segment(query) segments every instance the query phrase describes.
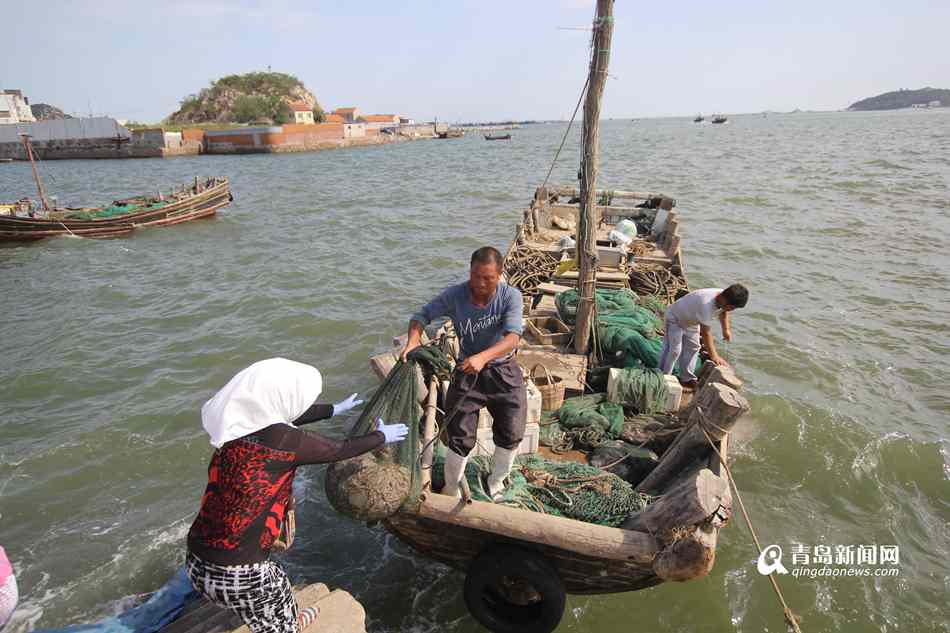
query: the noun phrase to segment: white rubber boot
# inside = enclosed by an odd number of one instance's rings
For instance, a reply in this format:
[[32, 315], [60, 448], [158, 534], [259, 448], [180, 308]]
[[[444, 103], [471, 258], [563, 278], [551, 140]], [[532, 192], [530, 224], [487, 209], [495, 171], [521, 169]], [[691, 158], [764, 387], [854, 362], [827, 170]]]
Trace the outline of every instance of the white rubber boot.
[[492, 459], [492, 471], [488, 479], [488, 491], [493, 500], [498, 501], [501, 497], [505, 487], [505, 479], [507, 478], [517, 454], [517, 449], [512, 450], [496, 447]]
[[458, 498], [460, 497], [459, 484], [464, 473], [468, 458], [460, 456], [449, 448], [446, 452], [444, 468], [444, 473], [445, 485], [440, 493], [442, 494]]

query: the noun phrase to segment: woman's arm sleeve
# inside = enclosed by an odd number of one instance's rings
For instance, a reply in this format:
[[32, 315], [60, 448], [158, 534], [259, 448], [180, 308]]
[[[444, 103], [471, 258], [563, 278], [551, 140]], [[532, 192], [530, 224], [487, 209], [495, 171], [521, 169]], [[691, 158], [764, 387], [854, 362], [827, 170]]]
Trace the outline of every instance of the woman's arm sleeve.
[[382, 432], [376, 431], [366, 435], [341, 441], [330, 439], [313, 433], [301, 432], [300, 444], [296, 451], [295, 465], [329, 463], [339, 461], [360, 455], [384, 445], [385, 437]]
[[293, 426], [299, 426], [332, 417], [333, 413], [333, 404], [325, 404], [315, 403], [293, 422]]

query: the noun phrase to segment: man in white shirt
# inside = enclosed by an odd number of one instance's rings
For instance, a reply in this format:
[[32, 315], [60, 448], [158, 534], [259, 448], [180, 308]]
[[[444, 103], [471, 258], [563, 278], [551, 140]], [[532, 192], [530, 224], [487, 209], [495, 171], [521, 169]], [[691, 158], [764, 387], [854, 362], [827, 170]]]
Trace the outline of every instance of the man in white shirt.
[[710, 359], [718, 365], [728, 365], [715, 348], [711, 331], [713, 320], [718, 318], [725, 342], [732, 340], [729, 312], [747, 305], [748, 291], [742, 284], [733, 284], [726, 289], [712, 288], [696, 290], [684, 296], [667, 308], [665, 316], [665, 335], [660, 360], [660, 370], [665, 374], [670, 374], [679, 360], [679, 381], [687, 389], [693, 389], [699, 383], [693, 370], [698, 353], [703, 346], [707, 349]]

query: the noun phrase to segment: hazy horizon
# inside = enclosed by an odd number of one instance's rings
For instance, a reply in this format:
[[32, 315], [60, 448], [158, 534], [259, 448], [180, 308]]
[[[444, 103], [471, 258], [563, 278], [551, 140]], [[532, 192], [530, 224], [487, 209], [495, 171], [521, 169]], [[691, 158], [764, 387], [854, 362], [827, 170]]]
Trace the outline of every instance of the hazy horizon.
[[[422, 120], [465, 121], [518, 120], [564, 120], [570, 117], [587, 73], [589, 31], [594, 10], [594, 0], [506, 3], [465, 0], [442, 7], [418, 2], [399, 7], [373, 2], [360, 5], [300, 7], [284, 0], [272, 3], [181, 0], [157, 3], [82, 0], [7, 7], [12, 52], [29, 51], [0, 61], [0, 88], [21, 89], [32, 103], [49, 103], [71, 114], [92, 114], [155, 123], [177, 110], [179, 101], [224, 75], [271, 69], [298, 76], [326, 109], [354, 105], [369, 113], [398, 113]], [[617, 1], [611, 62], [603, 109], [604, 119], [690, 116], [698, 112], [742, 113], [840, 110], [861, 99], [902, 88], [945, 87], [950, 83], [950, 57], [942, 50], [944, 26], [950, 22], [950, 6], [939, 7], [917, 0], [902, 3], [898, 17], [888, 5], [847, 1], [833, 5], [806, 0], [791, 9], [751, 3], [636, 6]], [[36, 46], [46, 38], [52, 45]]]

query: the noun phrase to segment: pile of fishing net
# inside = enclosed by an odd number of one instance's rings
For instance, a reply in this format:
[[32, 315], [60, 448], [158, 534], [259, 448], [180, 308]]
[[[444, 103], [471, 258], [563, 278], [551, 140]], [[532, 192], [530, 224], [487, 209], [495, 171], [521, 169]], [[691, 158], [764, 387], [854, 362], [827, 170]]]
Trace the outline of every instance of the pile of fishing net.
[[622, 406], [608, 401], [605, 393], [569, 398], [556, 412], [542, 416], [539, 443], [550, 447], [554, 453], [562, 453], [574, 449], [590, 450], [597, 447], [607, 440], [619, 438], [623, 430], [624, 411]]
[[[621, 364], [625, 367], [642, 367], [655, 368], [659, 366], [659, 358], [662, 347], [662, 339], [658, 334], [662, 327], [662, 307], [654, 297], [638, 298], [636, 294], [627, 289], [610, 290], [597, 289], [595, 293], [597, 337], [601, 350], [609, 357], [621, 355]], [[556, 304], [560, 317], [565, 323], [574, 324], [576, 320], [578, 293], [575, 288], [556, 295]]]
[[668, 392], [664, 375], [657, 369], [643, 369], [634, 367], [619, 370], [614, 378], [614, 398], [619, 402], [635, 408], [638, 413], [652, 414], [662, 412], [665, 408], [666, 400]]
[[[658, 369], [663, 343], [660, 333], [663, 325], [663, 316], [666, 308], [662, 301], [654, 296], [639, 296], [629, 289], [619, 289], [615, 290], [597, 289], [595, 293], [596, 314], [595, 323], [599, 347], [605, 358], [616, 358], [618, 366], [626, 368]], [[556, 304], [561, 320], [568, 324], [575, 324], [579, 292], [575, 288], [556, 295]], [[678, 367], [673, 372], [678, 375]]]
[[659, 463], [659, 456], [665, 451], [682, 428], [681, 423], [676, 416], [659, 413], [626, 414], [622, 405], [608, 401], [606, 394], [594, 394], [568, 399], [558, 411], [542, 413], [539, 443], [557, 454], [578, 450], [587, 452], [589, 462], [594, 466], [608, 470], [635, 486]]
[[[571, 462], [558, 462], [546, 460], [536, 455], [519, 456], [512, 469], [502, 499], [495, 503], [616, 528], [631, 514], [642, 510], [652, 499], [638, 492], [628, 483], [616, 475], [593, 466]], [[491, 469], [489, 457], [478, 456], [469, 459], [465, 473], [473, 499], [481, 501], [492, 502], [483, 484]], [[438, 489], [443, 483], [443, 460], [437, 457], [433, 469], [433, 486]]]
[[447, 379], [451, 371], [451, 364], [445, 353], [435, 346], [418, 347], [409, 354], [408, 362], [398, 361], [363, 411], [350, 432], [350, 438], [372, 433], [376, 428], [376, 419], [381, 418], [388, 423], [403, 422], [409, 427], [409, 433], [404, 441], [384, 446], [367, 454], [332, 464], [328, 467], [325, 488], [330, 503], [339, 512], [355, 519], [369, 521], [382, 519], [392, 515], [405, 503], [416, 499], [421, 491], [419, 453], [420, 421], [423, 413], [417, 371]]

